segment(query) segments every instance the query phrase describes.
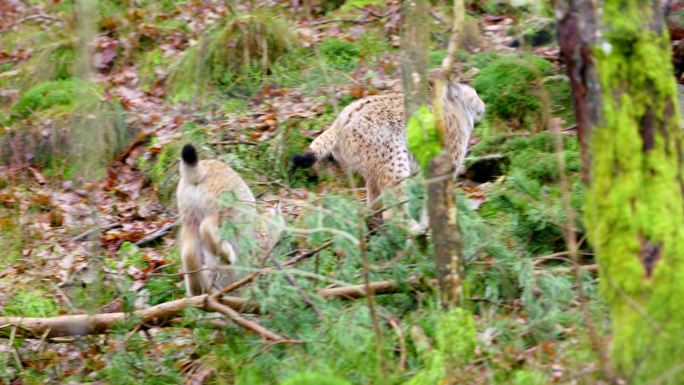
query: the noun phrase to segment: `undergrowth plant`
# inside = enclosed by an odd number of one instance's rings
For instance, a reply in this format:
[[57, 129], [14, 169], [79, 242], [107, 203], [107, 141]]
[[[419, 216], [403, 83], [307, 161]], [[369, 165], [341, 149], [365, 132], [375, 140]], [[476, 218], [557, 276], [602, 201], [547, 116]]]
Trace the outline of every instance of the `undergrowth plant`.
[[174, 101], [189, 101], [202, 102], [209, 92], [235, 92], [250, 93], [271, 70], [276, 60], [293, 48], [296, 43], [291, 27], [286, 20], [263, 8], [256, 8], [247, 13], [233, 13], [210, 28], [194, 46], [187, 50], [179, 63], [172, 68], [168, 81], [169, 93]]

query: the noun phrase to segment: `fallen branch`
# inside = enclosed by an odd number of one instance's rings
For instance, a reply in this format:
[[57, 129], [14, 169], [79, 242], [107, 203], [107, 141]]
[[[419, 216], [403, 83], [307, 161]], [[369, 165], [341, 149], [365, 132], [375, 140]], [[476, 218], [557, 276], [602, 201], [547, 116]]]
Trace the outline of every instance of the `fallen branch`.
[[254, 321], [251, 321], [243, 317], [234, 309], [219, 302], [216, 297], [212, 296], [208, 297], [207, 305], [209, 309], [222, 313], [231, 319], [237, 324], [245, 328], [253, 331], [259, 334], [264, 339], [269, 339], [275, 341], [284, 341], [286, 339], [279, 335], [270, 331]]
[[[400, 292], [405, 285], [415, 289], [423, 287], [427, 285], [433, 285], [437, 282], [434, 280], [426, 280], [417, 278], [413, 278], [406, 281], [400, 282], [393, 280], [370, 282], [368, 285], [368, 291], [371, 291], [373, 295], [382, 294], [390, 294]], [[365, 284], [356, 285], [336, 288], [328, 288], [320, 290], [317, 294], [322, 297], [327, 298], [340, 297], [346, 299], [356, 299], [364, 297], [368, 295]]]
[[[260, 313], [258, 305], [238, 297], [225, 296], [216, 298], [205, 294], [168, 302], [130, 313], [121, 312], [86, 315], [67, 315], [43, 318], [15, 317], [0, 317], [0, 336], [7, 336], [14, 330], [20, 335], [31, 338], [50, 338], [108, 333], [119, 321], [136, 320], [141, 331], [153, 326], [164, 326], [172, 322], [185, 308], [190, 307], [219, 312], [229, 317], [239, 325], [256, 332], [266, 339], [281, 342], [294, 342], [268, 330], [256, 322], [245, 319], [239, 313]], [[435, 280], [413, 278], [403, 282], [390, 280], [368, 283], [368, 290], [375, 294], [389, 294], [401, 292], [404, 285], [417, 289], [436, 284]], [[316, 294], [328, 299], [338, 297], [345, 299], [355, 299], [365, 297], [367, 293], [365, 284], [323, 289]], [[249, 282], [249, 279], [236, 282]], [[256, 273], [247, 277], [256, 277]]]
[[[187, 307], [193, 306], [205, 310], [207, 295], [201, 295], [168, 302], [130, 313], [119, 312], [88, 315], [68, 315], [44, 318], [10, 317], [0, 317], [0, 335], [7, 335], [8, 331], [15, 327], [21, 335], [38, 338], [47, 333], [47, 338], [81, 335], [101, 334], [111, 330], [115, 323], [129, 319], [138, 319], [140, 324], [146, 327], [164, 325]], [[259, 306], [237, 297], [223, 297], [219, 300], [224, 306], [241, 312], [258, 313]]]
[[123, 225], [120, 223], [114, 223], [106, 225], [105, 225], [99, 228], [93, 228], [83, 232], [73, 238], [72, 237], [72, 242], [74, 242], [82, 240], [88, 237], [98, 231], [102, 231], [102, 232], [113, 229], [122, 227]]
[[153, 233], [135, 242], [135, 246], [143, 246], [153, 242], [157, 240], [165, 235], [177, 226], [178, 224], [177, 222], [173, 222], [165, 225], [161, 228]]

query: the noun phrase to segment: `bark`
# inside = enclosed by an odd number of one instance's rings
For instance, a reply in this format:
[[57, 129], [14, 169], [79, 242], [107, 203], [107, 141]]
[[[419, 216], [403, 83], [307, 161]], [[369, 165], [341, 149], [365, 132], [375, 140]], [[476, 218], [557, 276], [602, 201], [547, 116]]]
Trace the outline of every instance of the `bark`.
[[[429, 178], [428, 191], [428, 209], [434, 245], [435, 263], [440, 290], [440, 297], [444, 306], [448, 307], [457, 305], [462, 300], [462, 278], [463, 266], [461, 256], [462, 245], [457, 220], [457, 214], [454, 199], [454, 174], [459, 170], [453, 170], [454, 166], [447, 152], [443, 151], [430, 162], [428, 174]], [[449, 40], [448, 49], [435, 82], [432, 107], [435, 118], [435, 124], [442, 140], [442, 148], [444, 148], [445, 126], [441, 102], [441, 96], [446, 85], [448, 74], [451, 70], [454, 63], [465, 15], [464, 0], [454, 0], [452, 26], [452, 32]]]
[[[95, 334], [102, 334], [112, 329], [116, 323], [126, 321], [136, 321], [146, 327], [164, 325], [186, 308], [192, 306], [205, 309], [207, 294], [168, 302], [130, 313], [119, 312], [88, 315], [68, 315], [44, 318], [12, 317], [0, 317], [0, 334], [8, 333], [14, 326], [21, 335], [31, 336], [39, 338], [47, 332], [46, 338]], [[224, 305], [241, 312], [258, 312], [258, 306], [236, 297], [222, 297], [221, 302]]]
[[[237, 313], [259, 313], [259, 306], [238, 297], [222, 296], [220, 300], [210, 299], [206, 294], [163, 303], [150, 308], [130, 313], [108, 313], [88, 315], [70, 315], [42, 318], [16, 317], [0, 317], [0, 336], [10, 334], [12, 329], [16, 327], [16, 332], [24, 336], [38, 338], [48, 338], [96, 334], [102, 334], [111, 330], [117, 322], [130, 321], [135, 321], [146, 328], [154, 326], [164, 326], [171, 322], [187, 307], [191, 306], [210, 311], [215, 310], [227, 315], [240, 325], [256, 332], [268, 339], [286, 341], [282, 337], [265, 329], [256, 323], [243, 318]], [[433, 282], [414, 278], [405, 282], [389, 281], [380, 281], [357, 285], [336, 288], [322, 289], [316, 293], [323, 298], [359, 299], [367, 297], [369, 292], [375, 295], [382, 294], [391, 294], [401, 292], [406, 287], [417, 289], [428, 287]]]
[[335, 288], [322, 289], [318, 293], [318, 295], [324, 298], [331, 298], [338, 297], [344, 299], [354, 299], [366, 297], [369, 290], [374, 294], [390, 294], [400, 292], [404, 286], [415, 288], [419, 288], [430, 283], [420, 279], [414, 278], [403, 282], [399, 282], [394, 280], [371, 282], [368, 286], [368, 291], [365, 284]]
[[[575, 94], [578, 124], [583, 124], [583, 143], [587, 150], [587, 191], [585, 203], [585, 220], [589, 239], [596, 252], [601, 280], [601, 290], [609, 305], [612, 321], [611, 361], [616, 372], [630, 384], [678, 384], [684, 373], [684, 342], [678, 336], [684, 325], [684, 179], [682, 175], [682, 131], [678, 126], [679, 117], [668, 36], [657, 0], [605, 0], [601, 19], [586, 23], [586, 2], [568, 2], [575, 12], [574, 16], [566, 12], [559, 23], [559, 34]], [[602, 25], [600, 36], [596, 32], [596, 25]]]
[[460, 234], [458, 230], [457, 217], [454, 205], [452, 163], [446, 153], [442, 152], [431, 161], [429, 171], [428, 196], [428, 210], [434, 247], [435, 262], [442, 303], [447, 306], [458, 304], [461, 298], [462, 290], [459, 258], [460, 242]]
[[410, 117], [417, 109], [429, 103], [427, 75], [429, 39], [429, 28], [425, 28], [429, 24], [428, 7], [428, 0], [402, 0], [402, 38], [401, 42], [402, 46], [401, 64], [403, 80], [406, 116]]

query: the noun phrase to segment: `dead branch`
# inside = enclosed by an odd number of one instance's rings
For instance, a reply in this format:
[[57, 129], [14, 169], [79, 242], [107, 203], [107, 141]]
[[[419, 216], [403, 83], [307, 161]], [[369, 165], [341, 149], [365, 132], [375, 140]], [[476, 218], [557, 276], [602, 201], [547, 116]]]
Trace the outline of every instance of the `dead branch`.
[[[111, 330], [117, 322], [128, 320], [136, 320], [141, 330], [156, 326], [164, 326], [177, 321], [177, 315], [188, 307], [196, 307], [200, 309], [220, 312], [229, 317], [239, 325], [256, 332], [266, 339], [282, 342], [294, 342], [268, 330], [256, 322], [245, 319], [239, 313], [259, 313], [259, 306], [242, 298], [229, 296], [211, 298], [205, 294], [168, 302], [130, 313], [121, 312], [86, 315], [67, 315], [42, 318], [20, 317], [0, 317], [0, 336], [9, 336], [14, 329], [21, 336], [38, 339], [97, 334], [102, 334]], [[345, 299], [365, 298], [370, 291], [373, 295], [399, 293], [405, 285], [417, 290], [436, 284], [436, 280], [413, 278], [403, 282], [398, 282], [393, 280], [373, 282], [365, 284], [319, 290], [318, 295], [327, 299], [338, 297]], [[247, 283], [254, 279], [259, 274], [255, 273], [234, 284], [242, 282]], [[231, 289], [227, 286], [224, 290]]]
[[282, 341], [286, 339], [279, 335], [268, 330], [256, 322], [247, 319], [243, 317], [234, 309], [219, 302], [214, 295], [208, 297], [207, 305], [209, 309], [219, 312], [230, 318], [236, 323], [241, 326], [257, 333], [264, 339], [268, 339], [276, 341]]
[[102, 231], [102, 232], [113, 229], [122, 227], [123, 225], [120, 223], [114, 223], [106, 225], [105, 225], [99, 228], [93, 228], [83, 232], [73, 238], [72, 237], [72, 242], [76, 242], [87, 238], [91, 235], [98, 231]]
[[[68, 315], [44, 318], [12, 317], [0, 317], [0, 335], [7, 335], [7, 331], [15, 327], [21, 335], [38, 338], [47, 333], [47, 338], [81, 335], [101, 334], [111, 330], [115, 323], [126, 320], [136, 320], [145, 327], [164, 325], [171, 319], [186, 308], [192, 306], [203, 309], [206, 307], [207, 294], [168, 302], [130, 313], [119, 312], [87, 315]], [[241, 312], [258, 313], [259, 306], [237, 297], [222, 297], [221, 302], [224, 306]]]
[[177, 226], [179, 222], [174, 222], [165, 225], [161, 228], [153, 233], [135, 242], [135, 245], [140, 247], [153, 242], [165, 235]]
[[[413, 278], [406, 281], [400, 282], [393, 280], [370, 282], [367, 289], [375, 295], [382, 294], [390, 294], [400, 292], [403, 286], [405, 285], [415, 289], [430, 285], [435, 284], [436, 280], [430, 280], [426, 281], [418, 278]], [[339, 297], [345, 299], [356, 299], [368, 296], [367, 295], [366, 288], [365, 284], [356, 285], [336, 288], [328, 288], [318, 291], [318, 295], [325, 298], [330, 298]]]

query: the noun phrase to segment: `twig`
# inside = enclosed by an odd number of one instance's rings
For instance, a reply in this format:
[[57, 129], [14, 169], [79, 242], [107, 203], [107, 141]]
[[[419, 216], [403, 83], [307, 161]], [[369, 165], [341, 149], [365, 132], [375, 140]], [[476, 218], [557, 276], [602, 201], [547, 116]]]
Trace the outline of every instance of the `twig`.
[[393, 329], [397, 335], [399, 342], [399, 350], [400, 354], [399, 361], [399, 371], [404, 372], [406, 368], [407, 350], [405, 340], [405, 336], [402, 330], [398, 320], [395, 318], [389, 318], [387, 321]]
[[584, 265], [567, 267], [560, 267], [548, 269], [535, 269], [534, 272], [535, 275], [556, 274], [561, 274], [574, 273], [578, 269], [587, 271], [594, 272], [598, 271], [598, 264], [592, 264], [588, 265]]
[[305, 302], [314, 310], [319, 321], [324, 321], [324, 317], [318, 308], [305, 291], [297, 284], [295, 279], [291, 275], [286, 272], [281, 264], [274, 258], [269, 254], [269, 258], [276, 268], [278, 270], [282, 272], [287, 282], [296, 289]]
[[263, 339], [268, 339], [276, 341], [284, 341], [286, 339], [279, 335], [270, 331], [259, 324], [253, 321], [248, 320], [240, 315], [239, 313], [230, 307], [222, 304], [212, 295], [212, 296], [207, 297], [207, 306], [211, 309], [221, 313], [227, 316], [240, 326], [258, 333]]
[[[217, 292], [212, 295], [216, 296], [229, 293], [255, 280], [259, 275], [273, 269], [262, 269], [262, 270], [254, 272], [235, 282], [223, 288]], [[294, 257], [290, 259], [283, 263], [283, 266], [288, 266], [293, 265], [297, 263], [302, 260], [309, 258], [324, 249], [333, 244], [332, 240], [328, 240], [322, 245], [315, 249], [306, 252], [300, 255]]]
[[260, 144], [259, 142], [246, 140], [226, 140], [224, 141], [219, 141], [210, 143], [210, 144], [217, 145], [236, 145], [241, 144], [253, 146]]
[[75, 242], [80, 241], [88, 237], [94, 233], [98, 231], [102, 231], [102, 232], [113, 229], [122, 227], [123, 225], [120, 223], [113, 223], [111, 224], [105, 225], [99, 228], [93, 228], [83, 232], [73, 238], [72, 237], [72, 242]]
[[288, 266], [293, 265], [297, 263], [302, 260], [307, 259], [317, 254], [321, 251], [327, 248], [333, 244], [333, 240], [328, 240], [318, 247], [314, 249], [301, 254], [290, 259], [283, 263], [284, 266]]
[[[533, 265], [537, 265], [547, 261], [555, 260], [568, 262], [574, 264], [574, 260], [564, 257], [570, 255], [570, 251], [564, 251], [542, 256], [533, 258]], [[581, 252], [579, 255], [586, 256], [594, 256], [594, 253]]]
[[164, 236], [178, 225], [178, 222], [173, 222], [163, 226], [163, 227], [149, 235], [141, 239], [134, 243], [137, 246], [143, 246], [147, 244], [151, 243]]
[[365, 24], [375, 22], [381, 19], [361, 19], [343, 18], [338, 19], [327, 19], [319, 20], [308, 23], [309, 26], [315, 26], [332, 23], [348, 23]]

